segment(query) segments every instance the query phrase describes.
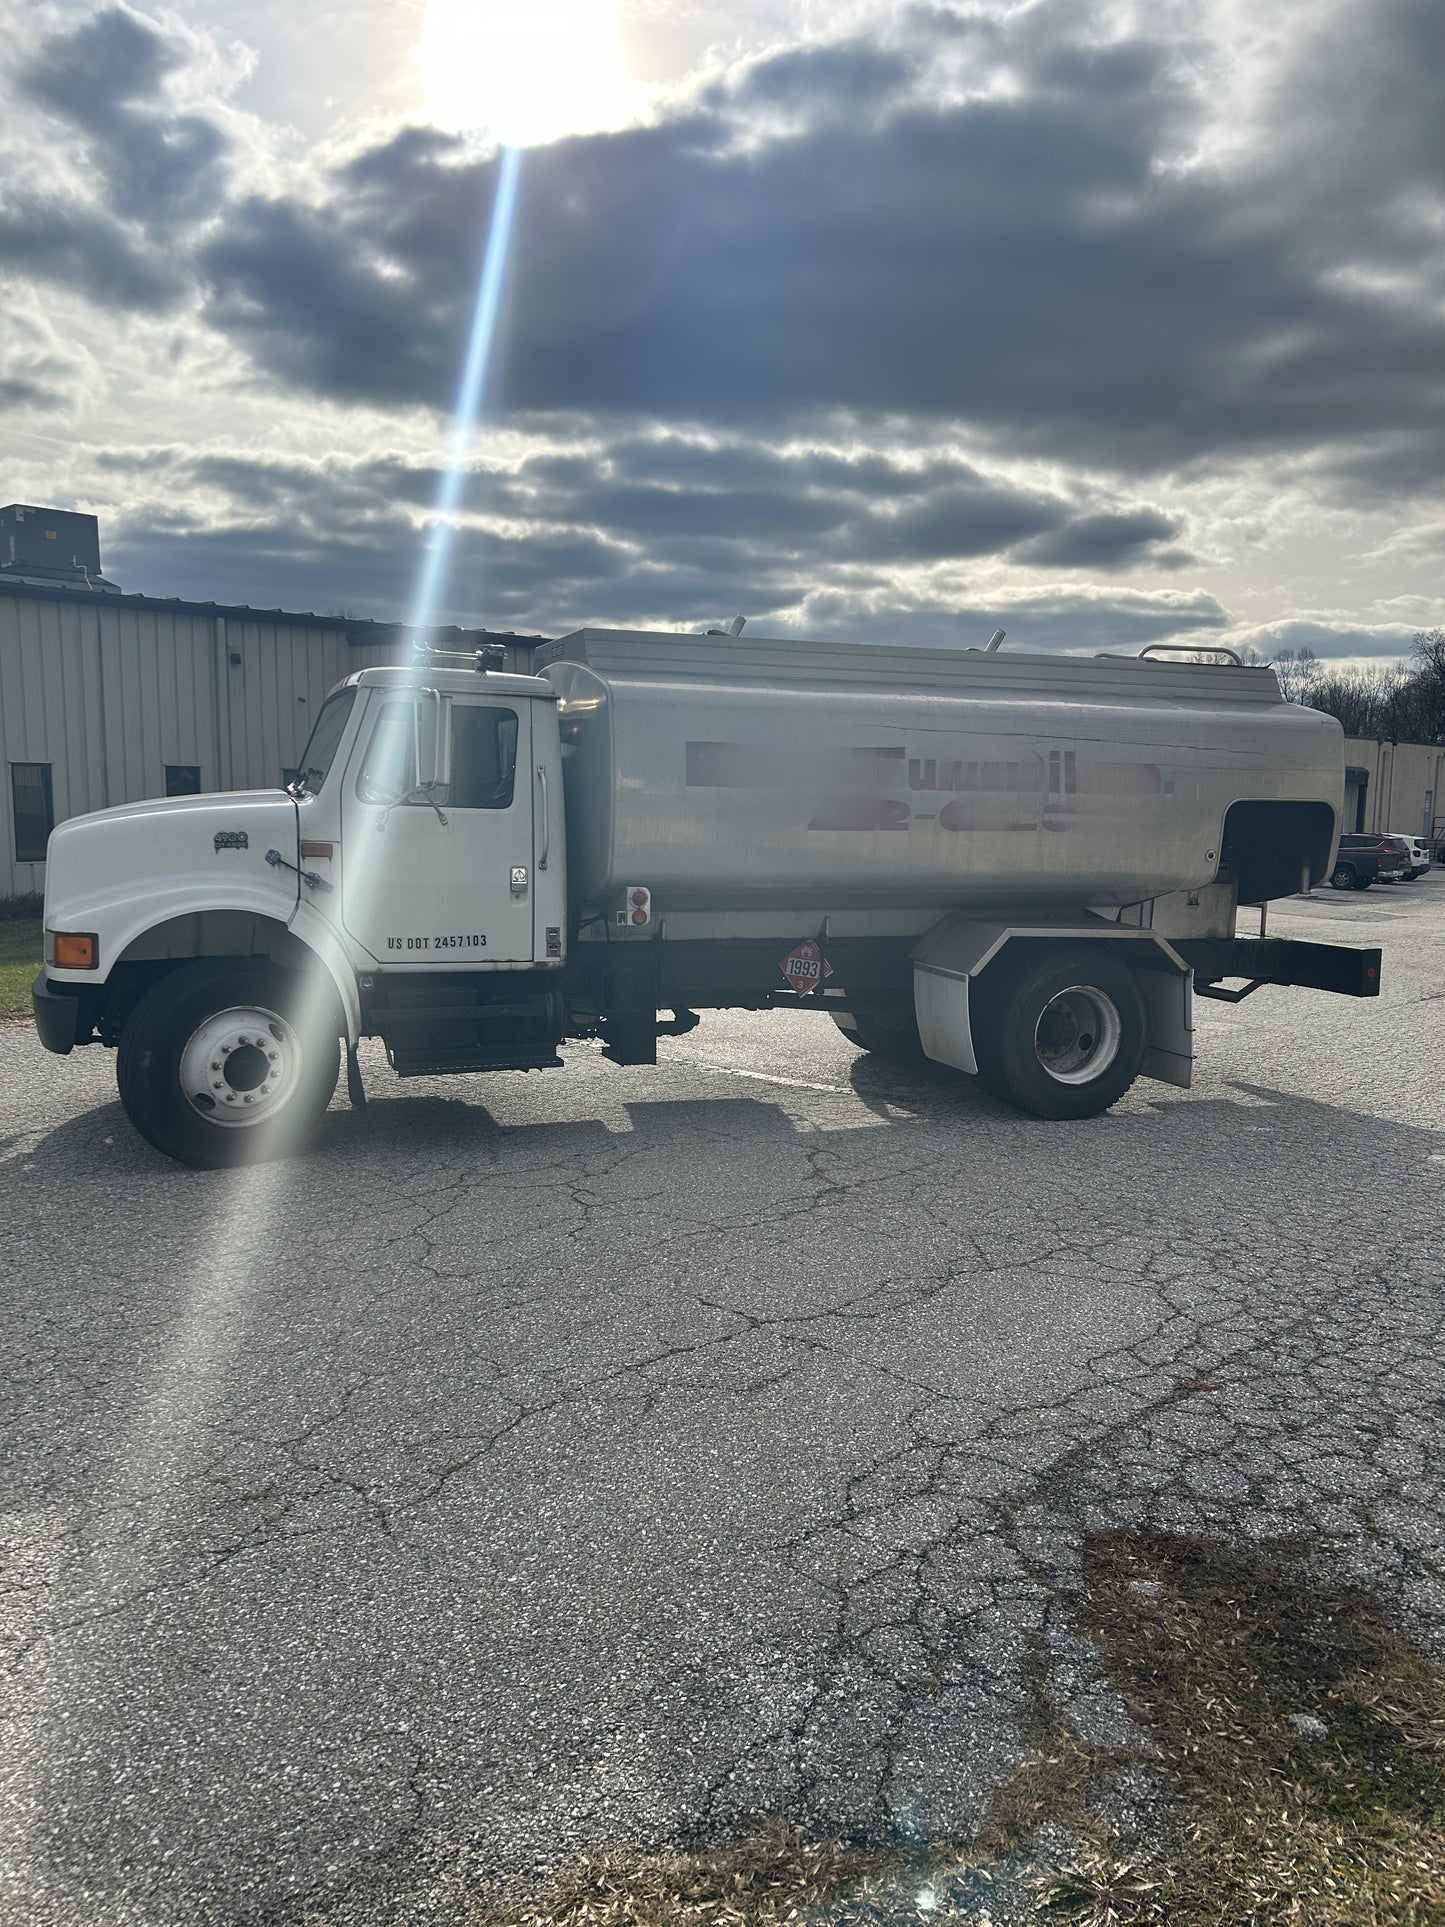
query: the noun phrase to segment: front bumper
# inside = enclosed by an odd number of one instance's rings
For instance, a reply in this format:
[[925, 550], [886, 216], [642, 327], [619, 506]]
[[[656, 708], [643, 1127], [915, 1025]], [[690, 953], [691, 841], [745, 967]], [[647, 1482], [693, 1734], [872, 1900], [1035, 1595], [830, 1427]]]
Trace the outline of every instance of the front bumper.
[[40, 1041], [47, 1050], [57, 1054], [69, 1054], [75, 1046], [81, 1026], [81, 999], [78, 991], [71, 991], [64, 987], [52, 988], [43, 968], [32, 984], [31, 999]]

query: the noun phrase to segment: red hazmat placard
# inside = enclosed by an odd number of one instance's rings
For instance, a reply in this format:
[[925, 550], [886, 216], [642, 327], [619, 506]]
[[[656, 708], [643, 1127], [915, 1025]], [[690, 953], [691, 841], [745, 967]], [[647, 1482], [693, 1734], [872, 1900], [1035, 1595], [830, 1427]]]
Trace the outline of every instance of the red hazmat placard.
[[800, 944], [780, 960], [779, 967], [789, 986], [801, 997], [815, 991], [833, 974], [832, 969], [816, 942], [809, 940]]

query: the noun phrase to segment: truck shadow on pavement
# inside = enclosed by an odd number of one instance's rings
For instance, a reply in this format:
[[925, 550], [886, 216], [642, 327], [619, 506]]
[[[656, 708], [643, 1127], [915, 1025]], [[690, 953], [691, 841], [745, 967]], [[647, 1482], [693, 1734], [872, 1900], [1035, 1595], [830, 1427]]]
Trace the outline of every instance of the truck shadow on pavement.
[[[1322, 1157], [1427, 1160], [1442, 1153], [1441, 1133], [1256, 1084], [1232, 1080], [1219, 1095], [1170, 1091], [1142, 1084], [1109, 1113], [1075, 1123], [1040, 1120], [995, 1098], [973, 1079], [932, 1064], [904, 1068], [861, 1057], [847, 1069], [848, 1084], [834, 1093], [808, 1086], [756, 1092], [745, 1087], [684, 1099], [657, 1096], [653, 1071], [624, 1072], [603, 1087], [596, 1118], [522, 1116], [512, 1090], [494, 1096], [474, 1081], [465, 1094], [380, 1094], [359, 1111], [336, 1099], [309, 1145], [282, 1165], [380, 1160], [389, 1167], [470, 1148], [495, 1163], [523, 1162], [535, 1172], [550, 1157], [584, 1156], [593, 1149], [666, 1144], [674, 1156], [707, 1156], [719, 1188], [729, 1183], [726, 1148], [836, 1145], [883, 1131], [905, 1138], [955, 1131], [965, 1144], [985, 1137], [993, 1152], [1005, 1141], [1055, 1174], [1067, 1169], [1071, 1155], [1107, 1136], [1122, 1156], [1139, 1157], [1138, 1172], [1156, 1174], [1169, 1144], [1197, 1154], [1250, 1147], [1250, 1157], [1300, 1154], [1299, 1178], [1307, 1191], [1318, 1184]], [[17, 1135], [0, 1136], [0, 1160], [14, 1159], [38, 1174], [51, 1167], [72, 1187], [90, 1173], [118, 1176], [167, 1173], [201, 1180], [145, 1143], [114, 1099], [56, 1125], [24, 1153]], [[1125, 1151], [1124, 1142], [1138, 1137], [1142, 1149]], [[252, 1175], [278, 1166], [249, 1167]]]

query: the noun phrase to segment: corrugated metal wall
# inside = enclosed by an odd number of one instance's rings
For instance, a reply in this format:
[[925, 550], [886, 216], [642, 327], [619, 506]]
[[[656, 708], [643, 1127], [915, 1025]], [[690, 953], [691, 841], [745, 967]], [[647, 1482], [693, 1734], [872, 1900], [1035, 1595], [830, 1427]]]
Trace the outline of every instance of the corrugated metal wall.
[[401, 646], [393, 630], [365, 642], [366, 628], [345, 619], [297, 621], [257, 612], [213, 614], [135, 598], [100, 595], [63, 599], [6, 591], [0, 604], [0, 895], [42, 890], [44, 864], [17, 861], [11, 768], [16, 762], [51, 765], [55, 822], [97, 808], [166, 794], [166, 765], [198, 765], [203, 790], [264, 787], [281, 783], [283, 769], [295, 766], [327, 690], [355, 670], [394, 660]]

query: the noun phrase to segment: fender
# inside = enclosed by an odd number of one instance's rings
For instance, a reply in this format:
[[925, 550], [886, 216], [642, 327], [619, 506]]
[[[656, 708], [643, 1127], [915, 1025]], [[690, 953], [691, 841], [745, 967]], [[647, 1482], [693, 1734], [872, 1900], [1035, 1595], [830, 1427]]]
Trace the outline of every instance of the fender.
[[955, 913], [927, 931], [912, 952], [915, 1011], [924, 1052], [931, 1059], [975, 1075], [978, 1069], [970, 1013], [970, 985], [1010, 944], [1099, 942], [1130, 945], [1125, 956], [1143, 994], [1149, 1023], [1149, 1043], [1141, 1074], [1188, 1089], [1193, 1074], [1192, 968], [1166, 938], [1152, 931], [1085, 914], [1074, 920], [1013, 925], [999, 919], [976, 919]]
[[[328, 923], [308, 906], [295, 907], [261, 887], [240, 886], [221, 893], [194, 894], [180, 887], [151, 896], [143, 906], [70, 901], [66, 907], [66, 923], [96, 929], [101, 943], [102, 970], [96, 973], [48, 968], [45, 974], [54, 985], [105, 986], [118, 963], [141, 960], [230, 954], [226, 947], [185, 948], [160, 941], [150, 950], [144, 940], [153, 933], [200, 915], [229, 913], [255, 919], [294, 939], [321, 967], [336, 992], [348, 1044], [355, 1044], [360, 1034], [360, 1003], [354, 974]], [[133, 913], [120, 922], [115, 913], [120, 909]]]
[[[244, 877], [232, 878], [226, 888], [196, 889], [193, 877], [180, 877], [167, 887], [149, 887], [143, 898], [137, 899], [133, 885], [112, 896], [68, 896], [47, 914], [47, 928], [93, 930], [99, 938], [100, 968], [96, 972], [54, 969], [47, 973], [56, 981], [94, 986], [108, 982], [116, 964], [131, 959], [147, 935], [169, 924], [202, 915], [231, 912], [256, 917], [286, 930], [295, 907], [293, 891]], [[156, 957], [211, 953], [158, 948], [152, 954]]]
[[288, 926], [292, 933], [325, 968], [335, 987], [346, 1027], [348, 1045], [355, 1045], [360, 1036], [361, 1011], [356, 972], [334, 926], [311, 901], [304, 899], [297, 904]]

